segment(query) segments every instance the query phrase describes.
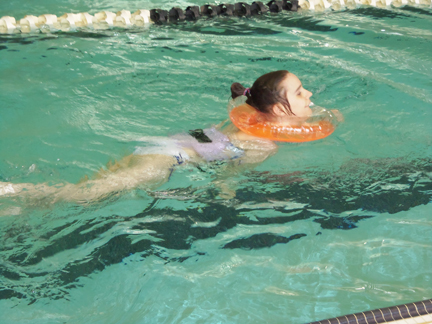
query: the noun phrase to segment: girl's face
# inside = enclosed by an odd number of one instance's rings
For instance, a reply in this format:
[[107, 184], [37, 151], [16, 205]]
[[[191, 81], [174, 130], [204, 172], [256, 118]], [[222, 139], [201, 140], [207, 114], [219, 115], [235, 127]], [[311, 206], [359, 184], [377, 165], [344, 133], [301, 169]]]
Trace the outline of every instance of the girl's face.
[[281, 91], [286, 93], [287, 99], [290, 105], [291, 110], [295, 116], [289, 115], [289, 112], [285, 111], [285, 108], [281, 111], [276, 109], [275, 113], [280, 117], [283, 117], [292, 119], [292, 117], [297, 117], [297, 120], [305, 120], [312, 115], [312, 111], [309, 106], [311, 102], [310, 98], [313, 94], [311, 92], [303, 88], [302, 84], [295, 74], [289, 73], [284, 80], [280, 83]]

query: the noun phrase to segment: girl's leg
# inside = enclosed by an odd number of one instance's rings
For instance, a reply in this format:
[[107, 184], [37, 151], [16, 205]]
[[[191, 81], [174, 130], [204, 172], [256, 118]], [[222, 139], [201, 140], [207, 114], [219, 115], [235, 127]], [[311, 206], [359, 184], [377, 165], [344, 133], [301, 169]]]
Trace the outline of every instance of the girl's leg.
[[88, 180], [75, 185], [70, 184], [61, 189], [56, 196], [56, 200], [62, 200], [82, 202], [95, 200], [106, 196], [111, 193], [135, 188], [142, 185], [148, 188], [159, 186], [168, 180], [173, 168], [177, 163], [176, 157], [159, 154], [152, 154], [150, 155], [134, 155], [126, 157], [121, 161], [115, 164], [106, 171], [99, 172], [94, 179]]
[[149, 188], [160, 185], [168, 180], [173, 168], [177, 163], [176, 157], [160, 154], [152, 154], [150, 155], [131, 155], [124, 158], [120, 161], [109, 167], [107, 171], [103, 170], [96, 174], [95, 178], [81, 182], [77, 184], [67, 184], [59, 186], [50, 186], [45, 183], [39, 184], [34, 184], [26, 183], [16, 184], [0, 182], [0, 196], [17, 196], [36, 199], [52, 196], [53, 202], [61, 200], [67, 201], [86, 202], [102, 198], [110, 193], [133, 189], [140, 185], [145, 186]]

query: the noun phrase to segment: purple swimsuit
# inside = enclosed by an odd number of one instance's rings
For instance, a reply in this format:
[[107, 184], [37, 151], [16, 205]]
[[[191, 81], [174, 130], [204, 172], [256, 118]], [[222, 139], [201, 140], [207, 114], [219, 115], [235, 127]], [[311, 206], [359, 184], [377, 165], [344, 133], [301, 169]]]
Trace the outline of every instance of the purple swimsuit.
[[198, 129], [190, 131], [189, 134], [185, 133], [179, 134], [173, 136], [160, 138], [161, 137], [144, 137], [137, 140], [148, 144], [145, 146], [137, 146], [134, 152], [135, 155], [157, 154], [161, 154], [174, 156], [177, 160], [178, 164], [182, 164], [190, 159], [185, 149], [192, 149], [201, 157], [207, 161], [221, 161], [235, 159], [243, 156], [244, 151], [238, 148], [232, 144], [227, 136], [214, 128]]
[[204, 159], [208, 161], [223, 160], [228, 160], [240, 157], [244, 154], [243, 150], [236, 147], [232, 144], [227, 136], [214, 128], [202, 129], [192, 131], [187, 134], [178, 134], [171, 137], [176, 140], [179, 146], [186, 148], [191, 148]]

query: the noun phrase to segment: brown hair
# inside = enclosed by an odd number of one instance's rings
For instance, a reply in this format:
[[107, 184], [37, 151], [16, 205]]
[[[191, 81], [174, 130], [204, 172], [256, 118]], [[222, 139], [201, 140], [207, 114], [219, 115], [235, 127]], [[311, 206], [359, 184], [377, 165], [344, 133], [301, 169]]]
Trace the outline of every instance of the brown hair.
[[256, 80], [248, 92], [245, 93], [246, 88], [239, 83], [233, 83], [231, 86], [231, 90], [232, 98], [234, 99], [244, 94], [248, 97], [246, 103], [252, 106], [261, 112], [274, 114], [271, 109], [277, 103], [281, 103], [289, 115], [294, 115], [287, 100], [285, 91], [280, 89], [280, 83], [285, 79], [289, 72], [286, 70], [281, 70], [268, 73], [261, 76]]

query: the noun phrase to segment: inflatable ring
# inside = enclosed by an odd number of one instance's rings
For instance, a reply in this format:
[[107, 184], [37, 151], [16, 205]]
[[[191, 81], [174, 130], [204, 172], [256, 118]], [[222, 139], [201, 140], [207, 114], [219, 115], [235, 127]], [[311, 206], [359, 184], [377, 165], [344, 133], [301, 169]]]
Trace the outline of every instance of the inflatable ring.
[[[333, 133], [335, 129], [335, 125], [332, 121], [333, 118], [325, 118], [313, 123], [306, 123], [300, 126], [280, 125], [270, 122], [266, 119], [264, 114], [247, 104], [242, 104], [232, 109], [230, 113], [230, 118], [235, 126], [247, 134], [262, 138], [268, 139], [273, 141], [294, 142], [294, 143], [303, 142], [315, 141], [326, 137]], [[329, 116], [333, 117], [329, 111], [325, 110], [323, 111], [327, 112], [327, 117]]]

